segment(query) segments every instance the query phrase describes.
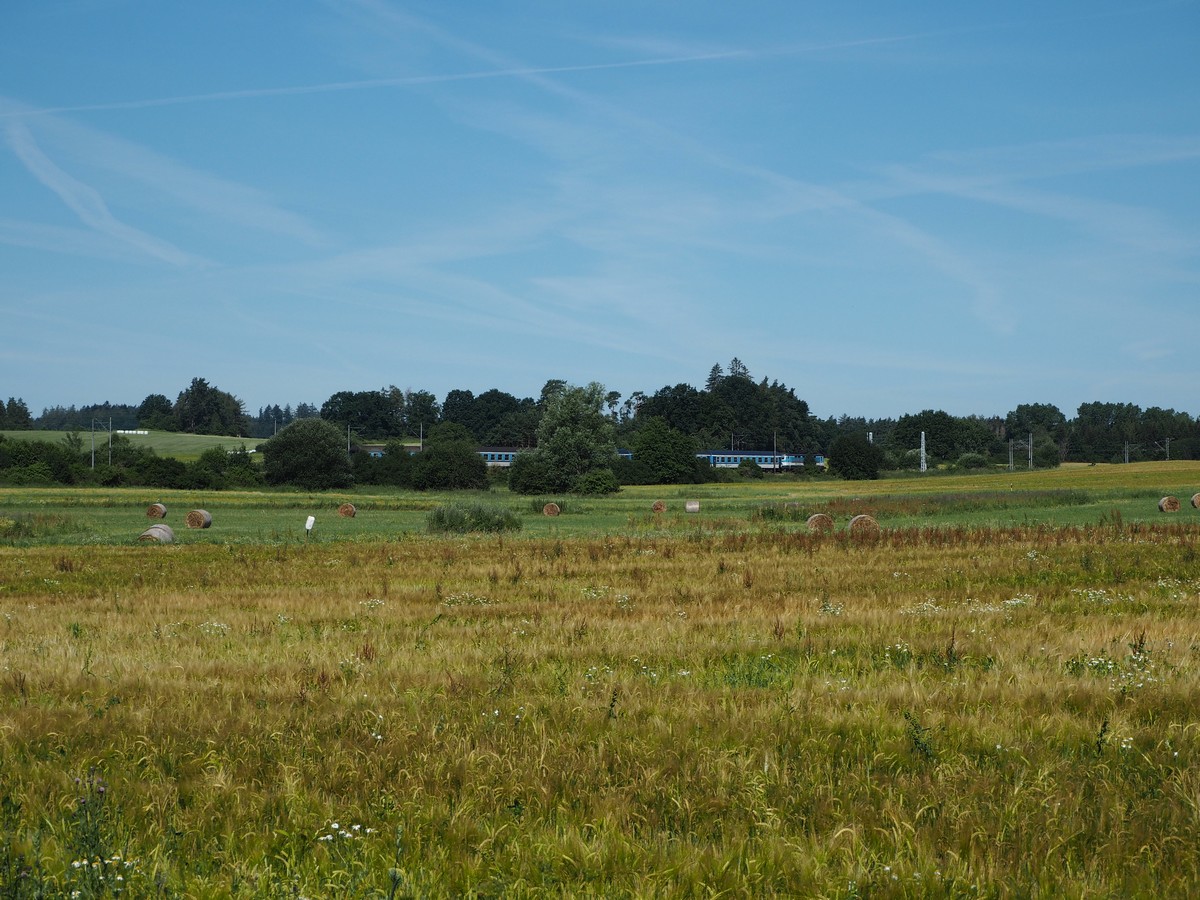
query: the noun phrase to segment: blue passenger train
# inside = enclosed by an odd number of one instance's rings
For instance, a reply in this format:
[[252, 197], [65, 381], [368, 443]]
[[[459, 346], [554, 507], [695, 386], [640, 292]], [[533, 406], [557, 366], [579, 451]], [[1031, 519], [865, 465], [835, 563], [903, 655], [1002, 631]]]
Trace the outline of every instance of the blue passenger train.
[[[804, 467], [806, 458], [804, 454], [783, 454], [767, 451], [706, 450], [697, 453], [696, 456], [707, 461], [715, 468], [735, 468], [744, 460], [749, 459], [765, 470], [778, 471], [793, 471]], [[511, 447], [481, 447], [479, 453], [489, 467], [506, 467], [511, 465], [514, 457], [521, 450]], [[813, 458], [814, 466], [823, 467], [825, 462], [824, 457], [816, 454]], [[617, 453], [623, 458], [633, 459], [632, 451], [620, 448]]]

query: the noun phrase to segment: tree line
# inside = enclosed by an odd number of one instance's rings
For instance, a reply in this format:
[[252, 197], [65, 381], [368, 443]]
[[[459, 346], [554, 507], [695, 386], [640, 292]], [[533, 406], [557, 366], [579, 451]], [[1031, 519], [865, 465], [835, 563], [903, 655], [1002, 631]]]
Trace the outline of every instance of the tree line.
[[[19, 397], [0, 405], [0, 430], [40, 429], [66, 431], [147, 429], [244, 437], [263, 448], [302, 422], [322, 422], [337, 431], [337, 450], [348, 462], [342, 481], [413, 486], [477, 486], [487, 480], [462, 449], [493, 446], [525, 449], [510, 474], [514, 486], [527, 492], [610, 488], [619, 483], [678, 483], [718, 477], [696, 461], [698, 450], [758, 450], [828, 456], [835, 472], [846, 477], [876, 477], [881, 471], [918, 468], [923, 434], [928, 467], [984, 468], [1000, 465], [1051, 467], [1064, 461], [1113, 462], [1200, 457], [1200, 422], [1186, 412], [1124, 403], [1085, 402], [1070, 418], [1052, 403], [1021, 404], [1003, 416], [955, 416], [932, 408], [896, 418], [816, 417], [793, 389], [773, 379], [754, 379], [747, 366], [735, 357], [726, 367], [713, 364], [701, 388], [684, 382], [624, 396], [597, 383], [577, 388], [559, 379], [548, 380], [537, 398], [520, 398], [500, 390], [451, 390], [441, 402], [430, 392], [395, 387], [334, 393], [323, 404], [269, 404], [250, 416], [239, 398], [197, 377], [172, 401], [163, 394], [150, 394], [138, 405], [103, 404], [49, 408], [35, 419]], [[244, 481], [257, 467], [230, 470], [212, 455], [203, 466], [181, 471], [162, 461], [153, 461], [114, 434], [117, 473], [75, 472], [74, 480], [121, 479], [185, 486]], [[0, 479], [15, 480], [9, 470], [24, 469], [29, 461], [9, 443], [0, 454]], [[60, 483], [71, 464], [56, 458], [57, 451], [43, 460]], [[418, 465], [403, 461], [414, 444], [435, 452]], [[444, 459], [434, 472], [440, 455], [461, 460], [456, 470]], [[27, 471], [14, 477], [28, 482], [33, 476]], [[633, 452], [617, 457], [617, 446]]]

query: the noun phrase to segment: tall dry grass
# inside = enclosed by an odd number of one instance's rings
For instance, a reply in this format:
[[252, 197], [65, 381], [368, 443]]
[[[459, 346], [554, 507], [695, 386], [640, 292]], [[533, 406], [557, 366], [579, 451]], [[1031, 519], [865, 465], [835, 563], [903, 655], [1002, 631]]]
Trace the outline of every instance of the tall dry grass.
[[1200, 571], [1194, 526], [1112, 525], [1092, 528], [912, 529], [865, 539], [767, 531], [578, 539], [426, 539], [345, 545], [60, 547], [0, 550], [0, 890], [8, 895], [150, 896], [701, 896], [1189, 896], [1200, 886], [1200, 614]]

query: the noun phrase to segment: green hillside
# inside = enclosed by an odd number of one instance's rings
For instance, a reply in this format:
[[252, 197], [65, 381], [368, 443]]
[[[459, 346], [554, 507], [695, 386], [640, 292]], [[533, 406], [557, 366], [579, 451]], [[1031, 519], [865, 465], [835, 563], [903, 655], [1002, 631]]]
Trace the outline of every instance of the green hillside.
[[[144, 434], [126, 433], [119, 435], [135, 446], [152, 448], [158, 456], [178, 458], [185, 461], [197, 458], [206, 450], [215, 446], [234, 451], [244, 445], [247, 450], [252, 450], [265, 439], [179, 433], [160, 431], [150, 431]], [[0, 431], [5, 439], [22, 440], [39, 440], [56, 443], [61, 442], [68, 432], [59, 431], [20, 430], [16, 431]], [[108, 432], [98, 429], [94, 435], [96, 451], [98, 455], [107, 448]], [[85, 449], [91, 449], [93, 436], [92, 431], [83, 431], [79, 433], [83, 440]]]

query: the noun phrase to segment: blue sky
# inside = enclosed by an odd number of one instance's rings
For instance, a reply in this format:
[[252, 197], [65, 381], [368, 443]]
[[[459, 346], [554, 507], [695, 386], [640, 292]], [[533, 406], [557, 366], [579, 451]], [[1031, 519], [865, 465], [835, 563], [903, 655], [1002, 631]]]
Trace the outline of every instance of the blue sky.
[[176, 396], [197, 375], [242, 399], [251, 413], [267, 403], [321, 403], [336, 391], [384, 388], [499, 390], [536, 397], [547, 378], [601, 383], [622, 393], [704, 381], [711, 366], [738, 356], [752, 372], [793, 385], [817, 415], [895, 416], [928, 408], [1000, 416], [1021, 403], [1130, 402], [1200, 412], [1200, 2], [922, 3], [723, 2], [295, 0], [56, 0], [7, 0], [0, 16], [0, 395], [23, 397], [35, 415], [54, 404], [138, 403], [150, 392]]

